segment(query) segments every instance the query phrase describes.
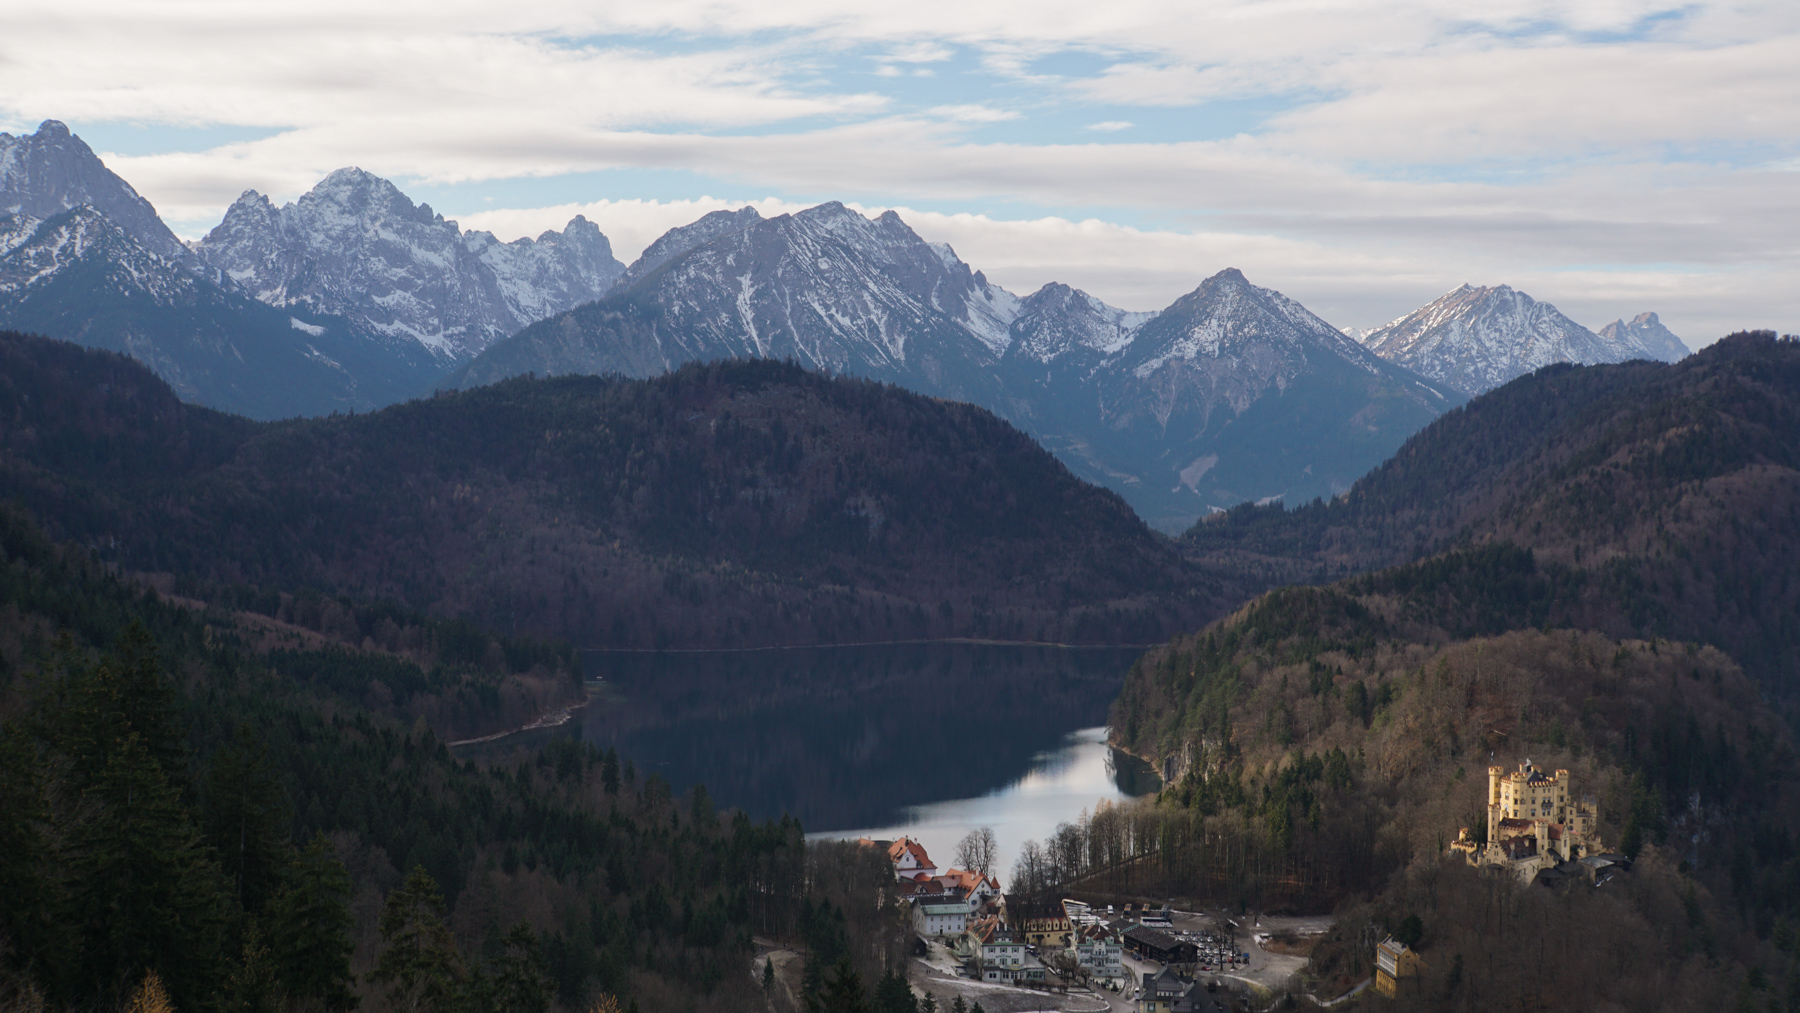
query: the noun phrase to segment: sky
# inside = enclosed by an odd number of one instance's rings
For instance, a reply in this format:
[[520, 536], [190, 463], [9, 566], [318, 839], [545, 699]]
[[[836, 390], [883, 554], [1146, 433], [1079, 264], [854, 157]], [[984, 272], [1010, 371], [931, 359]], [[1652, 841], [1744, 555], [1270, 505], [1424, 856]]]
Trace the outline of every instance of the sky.
[[1695, 348], [1740, 328], [1800, 329], [1800, 5], [1788, 0], [1738, 2], [1337, 0], [954, 0], [896, 2], [465, 0], [0, 0], [0, 131], [31, 132], [43, 118], [64, 120], [188, 239], [203, 235], [246, 188], [291, 201], [334, 168], [358, 164], [450, 217], [508, 240], [561, 226], [577, 212], [600, 224], [626, 262], [661, 232], [710, 210], [751, 204], [775, 214], [835, 199], [869, 211], [894, 208], [927, 240], [950, 242], [965, 261], [1019, 294], [1059, 280], [1130, 310], [1158, 309], [1226, 266], [1293, 297], [1340, 327], [1377, 327], [1464, 283], [1520, 288], [1592, 328], [1651, 309]]

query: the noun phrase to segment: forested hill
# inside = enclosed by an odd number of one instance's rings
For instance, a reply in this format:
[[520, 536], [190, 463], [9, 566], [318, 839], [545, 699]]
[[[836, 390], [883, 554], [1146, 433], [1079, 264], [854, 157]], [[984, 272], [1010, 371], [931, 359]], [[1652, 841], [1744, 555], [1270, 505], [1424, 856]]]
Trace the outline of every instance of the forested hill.
[[76, 539], [127, 570], [173, 574], [180, 592], [217, 601], [307, 586], [468, 619], [502, 632], [565, 638], [579, 646], [730, 646], [965, 636], [1015, 640], [1145, 642], [1220, 616], [1242, 598], [1145, 528], [1117, 496], [1082, 483], [1028, 438], [981, 409], [766, 361], [690, 366], [651, 381], [585, 377], [516, 380], [364, 414], [262, 425], [181, 404], [158, 379], [121, 357], [14, 334], [0, 337], [0, 495], [21, 503], [57, 537]]
[[1455, 546], [1509, 543], [1529, 549], [1539, 564], [1553, 564], [1582, 587], [1546, 605], [1549, 620], [1626, 635], [1701, 640], [1724, 649], [1774, 692], [1787, 695], [1800, 686], [1800, 476], [1800, 342], [1765, 331], [1731, 335], [1681, 362], [1548, 367], [1476, 399], [1436, 420], [1342, 498], [1294, 509], [1242, 507], [1195, 526], [1182, 540], [1195, 557], [1291, 580], [1328, 579], [1408, 561]]
[[[749, 1011], [767, 1008], [752, 974], [752, 934], [807, 942], [811, 986], [842, 956], [871, 982], [902, 950], [885, 858], [847, 844], [805, 845], [801, 825], [718, 813], [701, 787], [683, 799], [630, 759], [564, 738], [481, 767], [454, 757], [424, 720], [364, 708], [365, 687], [380, 677], [401, 692], [409, 678], [404, 660], [372, 667], [335, 649], [252, 650], [256, 631], [118, 579], [80, 547], [54, 545], [13, 509], [0, 509], [0, 1008], [11, 1010], [463, 1010], [473, 1013], [591, 1009], [609, 993], [620, 1009]], [[430, 676], [414, 667], [409, 680], [429, 689]]]

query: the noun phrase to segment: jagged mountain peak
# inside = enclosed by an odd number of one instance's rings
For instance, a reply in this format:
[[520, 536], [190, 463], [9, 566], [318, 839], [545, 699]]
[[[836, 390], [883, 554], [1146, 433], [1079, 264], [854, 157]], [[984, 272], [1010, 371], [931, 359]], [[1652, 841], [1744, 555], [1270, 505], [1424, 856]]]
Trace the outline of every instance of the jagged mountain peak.
[[80, 205], [88, 205], [118, 224], [149, 249], [169, 259], [184, 260], [189, 251], [158, 217], [153, 206], [125, 181], [111, 171], [81, 138], [58, 120], [44, 120], [34, 134], [16, 136], [0, 133], [0, 213], [23, 214], [42, 221]]
[[1597, 334], [1567, 318], [1554, 306], [1504, 284], [1480, 288], [1466, 284], [1364, 337], [1364, 344], [1378, 355], [1473, 395], [1505, 383], [1516, 377], [1556, 362], [1603, 363], [1636, 357], [1624, 343]]
[[391, 341], [416, 342], [452, 362], [470, 359], [488, 345], [534, 321], [600, 297], [623, 271], [598, 227], [579, 215], [566, 230], [501, 244], [490, 232], [465, 233], [426, 204], [416, 204], [389, 180], [355, 166], [335, 170], [298, 199], [280, 207], [256, 191], [246, 191], [196, 249], [202, 258], [267, 304], [345, 317], [358, 329]]
[[615, 287], [619, 289], [629, 288], [668, 262], [724, 235], [739, 231], [764, 219], [752, 205], [734, 211], [714, 211], [687, 225], [670, 229], [648, 246], [620, 276]]
[[1018, 311], [1009, 328], [1012, 342], [1007, 354], [1009, 358], [1047, 363], [1080, 359], [1091, 369], [1090, 353], [1102, 356], [1118, 352], [1129, 342], [1132, 330], [1156, 314], [1131, 312], [1113, 307], [1083, 291], [1059, 282], [1049, 282], [1020, 301]]
[[1685, 343], [1665, 326], [1655, 312], [1644, 312], [1636, 316], [1628, 323], [1621, 318], [1607, 325], [1598, 332], [1600, 337], [1619, 346], [1627, 357], [1640, 357], [1675, 363], [1691, 353]]

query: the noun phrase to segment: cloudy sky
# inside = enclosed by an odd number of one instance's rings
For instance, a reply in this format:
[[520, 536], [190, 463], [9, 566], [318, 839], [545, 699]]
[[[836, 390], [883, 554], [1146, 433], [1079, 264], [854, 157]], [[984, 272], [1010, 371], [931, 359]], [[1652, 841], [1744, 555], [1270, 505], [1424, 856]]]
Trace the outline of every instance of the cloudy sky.
[[188, 237], [202, 235], [246, 187], [289, 201], [337, 166], [362, 165], [451, 217], [509, 239], [559, 226], [578, 211], [600, 223], [626, 261], [664, 229], [716, 208], [752, 203], [771, 213], [837, 198], [867, 209], [897, 208], [916, 229], [1019, 293], [1058, 279], [1130, 309], [1156, 309], [1226, 265], [1287, 293], [1342, 327], [1380, 325], [1462, 283], [1513, 284], [1593, 327], [1652, 308], [1695, 347], [1741, 326], [1800, 331], [1800, 5], [1788, 0], [1738, 2], [1329, 0], [783, 2], [196, 0], [10, 2], [0, 46], [0, 130], [30, 132], [42, 118], [63, 119]]

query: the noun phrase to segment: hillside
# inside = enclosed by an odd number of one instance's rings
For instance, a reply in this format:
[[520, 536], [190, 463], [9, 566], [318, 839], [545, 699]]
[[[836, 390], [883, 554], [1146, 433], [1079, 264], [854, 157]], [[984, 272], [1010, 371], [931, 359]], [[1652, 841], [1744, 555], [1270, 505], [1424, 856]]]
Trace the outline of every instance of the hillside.
[[[453, 756], [426, 720], [368, 710], [348, 678], [430, 681], [426, 669], [390, 655], [379, 673], [347, 663], [344, 649], [305, 645], [269, 651], [258, 629], [119, 580], [82, 548], [53, 544], [14, 511], [0, 510], [0, 896], [0, 1006], [10, 1009], [121, 1009], [153, 971], [179, 1010], [404, 1008], [414, 979], [437, 1007], [475, 1011], [588, 1009], [606, 992], [643, 1011], [767, 1009], [751, 975], [752, 934], [806, 940], [824, 962], [846, 955], [869, 981], [898, 956], [901, 936], [881, 904], [893, 876], [881, 857], [844, 846], [807, 846], [796, 821], [755, 823], [716, 812], [702, 788], [674, 799], [666, 782], [614, 753], [564, 739], [479, 767]], [[426, 625], [444, 656], [455, 630]], [[421, 958], [396, 978], [410, 951]]]
[[1551, 621], [1632, 636], [1705, 641], [1726, 651], [1774, 693], [1792, 692], [1800, 654], [1791, 618], [1800, 612], [1800, 581], [1793, 576], [1800, 553], [1800, 342], [1756, 331], [1730, 336], [1679, 363], [1548, 367], [1470, 402], [1427, 427], [1341, 498], [1294, 509], [1242, 507], [1194, 526], [1182, 540], [1194, 557], [1279, 579], [1322, 580], [1400, 563], [1454, 546], [1510, 543], [1581, 575], [1581, 588], [1552, 605]]
[[[1786, 960], [1765, 938], [1800, 912], [1790, 873], [1800, 866], [1800, 768], [1790, 728], [1739, 666], [1716, 648], [1661, 640], [1618, 639], [1555, 614], [1586, 578], [1578, 570], [1536, 562], [1523, 550], [1494, 544], [1320, 588], [1286, 588], [1264, 596], [1223, 622], [1145, 654], [1130, 674], [1109, 721], [1115, 743], [1160, 763], [1172, 779], [1155, 804], [1129, 822], [1146, 856], [1119, 869], [1094, 869], [1080, 885], [1243, 905], [1254, 910], [1337, 910], [1337, 929], [1313, 954], [1316, 995], [1337, 995], [1369, 973], [1369, 947], [1409, 915], [1422, 919], [1429, 983], [1403, 1009], [1550, 1008], [1705, 1009], [1754, 967]], [[1638, 858], [1636, 873], [1604, 892], [1577, 885], [1563, 898], [1499, 877], [1481, 877], [1445, 851], [1462, 827], [1485, 839], [1486, 768], [1528, 761], [1545, 770], [1566, 768], [1597, 805], [1601, 842]], [[1514, 936], [1558, 941], [1553, 953], [1519, 956], [1498, 942]], [[1607, 941], [1629, 938], [1629, 956]], [[1683, 914], [1666, 922], [1669, 901]]]
[[1142, 643], [1223, 614], [1243, 593], [1181, 558], [1114, 495], [1082, 483], [1028, 438], [981, 409], [766, 361], [691, 366], [650, 381], [589, 377], [513, 381], [364, 414], [264, 425], [180, 404], [164, 384], [122, 359], [14, 334], [0, 339], [0, 493], [23, 504], [58, 536], [100, 547], [106, 559], [129, 570], [174, 574], [180, 592], [209, 600], [307, 586], [588, 646], [735, 646], [952, 637]]

